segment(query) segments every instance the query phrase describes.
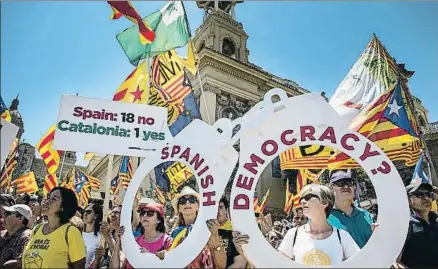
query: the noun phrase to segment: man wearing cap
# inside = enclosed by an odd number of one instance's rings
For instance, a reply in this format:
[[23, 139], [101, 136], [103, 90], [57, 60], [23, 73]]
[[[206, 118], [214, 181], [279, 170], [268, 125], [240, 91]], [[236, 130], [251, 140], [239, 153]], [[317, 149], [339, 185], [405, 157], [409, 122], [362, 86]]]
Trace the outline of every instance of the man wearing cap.
[[1, 207], [4, 213], [5, 225], [6, 230], [5, 230], [0, 233], [0, 268], [21, 268], [21, 259], [25, 248], [31, 237], [31, 230], [27, 227], [32, 216], [32, 210], [27, 205], [21, 204], [17, 204], [9, 207], [5, 206]]
[[415, 184], [415, 183], [406, 187], [411, 214], [409, 229], [404, 248], [401, 254], [401, 262], [410, 268], [438, 268], [438, 215], [431, 211], [432, 201], [432, 194], [433, 188], [431, 184], [427, 183]]
[[360, 248], [363, 248], [371, 236], [374, 228], [373, 219], [372, 215], [366, 209], [359, 208], [354, 205], [355, 194], [359, 187], [357, 181], [353, 179], [350, 172], [338, 171], [333, 173], [330, 179], [330, 187], [335, 195], [335, 205], [328, 219], [329, 224], [336, 228], [345, 230], [349, 233]]

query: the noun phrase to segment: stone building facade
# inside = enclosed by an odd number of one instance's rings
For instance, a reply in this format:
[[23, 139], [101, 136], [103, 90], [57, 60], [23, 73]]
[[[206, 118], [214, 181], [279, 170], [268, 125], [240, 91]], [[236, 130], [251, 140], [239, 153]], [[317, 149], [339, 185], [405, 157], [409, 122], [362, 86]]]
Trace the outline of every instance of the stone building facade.
[[[234, 119], [240, 117], [256, 103], [261, 100], [266, 92], [273, 88], [283, 89], [290, 97], [310, 92], [289, 79], [279, 77], [266, 71], [261, 67], [249, 61], [250, 50], [247, 46], [248, 35], [245, 31], [242, 23], [235, 20], [234, 11], [236, 3], [243, 1], [235, 1], [217, 4], [212, 1], [197, 1], [198, 6], [205, 11], [203, 23], [197, 28], [193, 39], [193, 43], [199, 58], [199, 73], [200, 79], [196, 77], [189, 77], [198, 102], [203, 120], [211, 124], [220, 118]], [[284, 181], [272, 176], [272, 168], [270, 164], [263, 173], [259, 181], [256, 191], [259, 197], [269, 188], [271, 188], [271, 197], [276, 197], [267, 204], [266, 211], [272, 214], [274, 218], [284, 216], [283, 210], [285, 201], [284, 188]], [[93, 165], [89, 165], [88, 172], [102, 180], [101, 191], [106, 189], [105, 183], [108, 156], [95, 158]], [[417, 111], [423, 120], [427, 121], [427, 111], [420, 102], [416, 102]], [[120, 156], [115, 156], [111, 178], [116, 177], [121, 159]], [[141, 188], [146, 191], [150, 189], [149, 181], [145, 180]], [[134, 162], [135, 168], [139, 162]], [[152, 172], [150, 177], [154, 177]]]

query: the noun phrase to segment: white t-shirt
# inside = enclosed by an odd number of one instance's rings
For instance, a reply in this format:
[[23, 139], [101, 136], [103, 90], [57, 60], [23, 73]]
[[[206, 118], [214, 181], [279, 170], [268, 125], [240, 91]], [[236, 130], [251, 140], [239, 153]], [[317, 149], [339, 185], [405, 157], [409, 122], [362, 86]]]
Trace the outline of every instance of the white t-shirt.
[[94, 257], [95, 250], [100, 244], [100, 235], [98, 232], [98, 236], [94, 235], [94, 232], [88, 232], [90, 233], [84, 232], [82, 234], [85, 242], [86, 252], [86, 268], [89, 268], [91, 262], [93, 261]]
[[312, 239], [309, 234], [304, 231], [304, 226], [300, 226], [295, 241], [295, 245], [293, 246], [294, 237], [297, 228], [290, 229], [286, 234], [279, 247], [277, 249], [287, 256], [294, 259], [296, 262], [310, 266], [324, 266], [335, 265], [355, 255], [359, 250], [359, 248], [351, 236], [345, 230], [339, 230], [341, 239], [341, 243], [338, 237], [337, 229], [333, 227], [333, 231], [331, 235], [325, 239], [317, 240]]

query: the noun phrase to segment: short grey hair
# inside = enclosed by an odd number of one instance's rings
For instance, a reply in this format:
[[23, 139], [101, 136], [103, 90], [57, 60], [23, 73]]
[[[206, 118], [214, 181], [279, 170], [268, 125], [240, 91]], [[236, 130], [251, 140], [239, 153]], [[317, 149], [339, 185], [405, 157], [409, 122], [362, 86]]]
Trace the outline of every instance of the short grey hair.
[[327, 206], [325, 209], [327, 219], [329, 215], [334, 206], [335, 201], [335, 197], [333, 191], [328, 187], [323, 185], [315, 184], [308, 184], [301, 190], [300, 194], [300, 198], [310, 193], [316, 195], [323, 204], [327, 204]]

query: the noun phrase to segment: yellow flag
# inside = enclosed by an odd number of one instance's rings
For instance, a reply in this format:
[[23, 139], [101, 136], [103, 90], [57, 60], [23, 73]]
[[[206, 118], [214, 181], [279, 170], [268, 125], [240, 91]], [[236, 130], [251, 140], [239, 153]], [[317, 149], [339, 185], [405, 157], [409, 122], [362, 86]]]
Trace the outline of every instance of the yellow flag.
[[139, 66], [135, 68], [133, 72], [127, 77], [116, 92], [113, 97], [113, 101], [119, 101], [131, 103], [137, 103], [148, 104], [148, 88], [147, 84], [148, 82], [148, 78], [147, 61], [143, 61]]

